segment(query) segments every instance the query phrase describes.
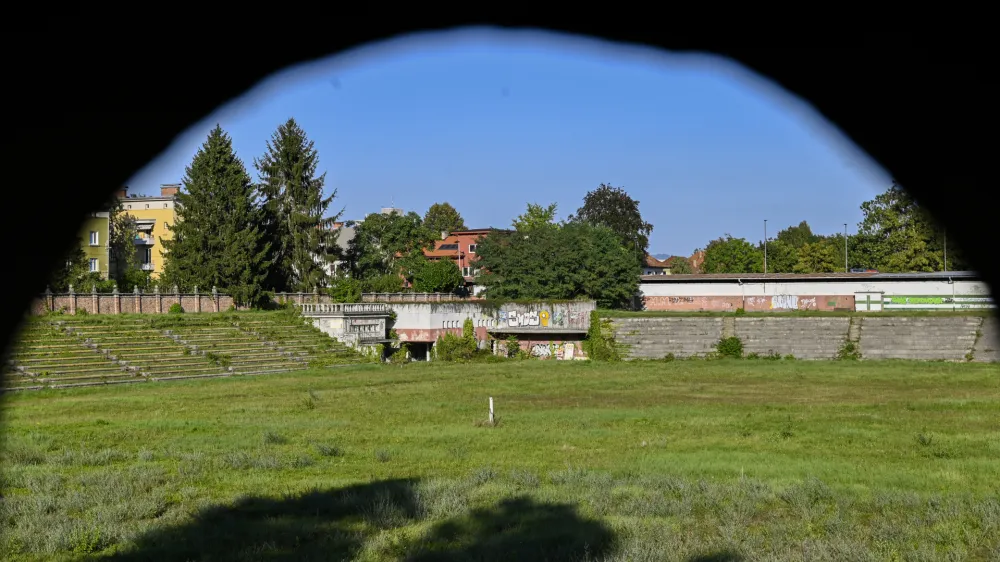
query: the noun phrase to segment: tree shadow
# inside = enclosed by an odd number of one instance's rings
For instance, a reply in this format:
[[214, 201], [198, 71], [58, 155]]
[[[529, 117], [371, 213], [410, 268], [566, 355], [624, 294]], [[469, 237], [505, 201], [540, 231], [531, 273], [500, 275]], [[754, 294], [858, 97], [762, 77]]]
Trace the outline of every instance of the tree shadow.
[[744, 558], [740, 555], [734, 552], [728, 551], [696, 556], [689, 558], [688, 562], [743, 562]]
[[516, 560], [521, 561], [573, 561], [588, 560], [606, 554], [612, 542], [612, 533], [602, 523], [580, 519], [573, 506], [564, 504], [541, 504], [525, 496], [505, 500], [495, 507], [473, 510], [467, 516], [438, 523], [421, 539], [417, 547], [404, 558], [407, 562], [455, 561], [474, 560], [484, 562]]
[[[227, 506], [214, 506], [198, 513], [182, 525], [151, 531], [137, 539], [131, 549], [102, 559], [129, 562], [155, 560], [270, 561], [348, 560], [355, 558], [380, 531], [420, 523], [424, 513], [415, 488], [417, 480], [401, 479], [382, 481], [332, 490], [315, 491], [279, 499], [250, 497]], [[439, 522], [417, 537], [397, 536], [385, 554], [400, 561], [461, 560], [578, 561], [603, 556], [614, 542], [612, 532], [599, 522], [582, 519], [572, 505], [540, 503], [526, 497], [518, 497], [489, 508], [473, 510], [469, 513]]]

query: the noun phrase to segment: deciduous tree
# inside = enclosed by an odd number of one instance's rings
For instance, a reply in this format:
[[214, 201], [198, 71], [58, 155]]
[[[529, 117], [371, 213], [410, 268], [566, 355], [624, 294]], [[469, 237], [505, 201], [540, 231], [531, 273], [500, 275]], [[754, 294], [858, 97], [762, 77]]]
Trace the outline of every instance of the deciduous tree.
[[430, 293], [451, 293], [464, 284], [464, 278], [456, 264], [448, 259], [433, 261], [427, 260], [420, 269], [414, 272], [413, 284], [416, 291]]
[[435, 203], [430, 206], [423, 219], [424, 225], [428, 230], [437, 234], [444, 232], [449, 233], [466, 230], [467, 228], [462, 217], [456, 209], [446, 201], [442, 203]]
[[543, 227], [555, 226], [555, 220], [557, 204], [553, 203], [545, 207], [539, 204], [529, 203], [525, 212], [513, 220], [512, 225], [516, 230], [525, 232]]
[[402, 215], [394, 212], [389, 214], [374, 213], [369, 215], [356, 227], [355, 234], [349, 245], [348, 256], [354, 277], [363, 280], [369, 280], [387, 275], [402, 275], [404, 267], [408, 270], [415, 268], [422, 257], [421, 250], [431, 245], [438, 236], [424, 227], [421, 217], [413, 212]]
[[505, 299], [564, 299], [591, 298], [596, 300], [601, 307], [620, 308], [628, 307], [637, 292], [640, 272], [636, 267], [632, 255], [622, 247], [616, 235], [609, 229], [579, 222], [529, 230], [509, 231], [495, 230], [481, 241], [477, 250], [478, 264], [486, 273], [480, 276], [487, 298]]
[[703, 273], [760, 273], [763, 269], [763, 253], [743, 238], [735, 238], [727, 233], [724, 237], [711, 241], [705, 249], [705, 259], [702, 267]]
[[583, 205], [570, 220], [579, 220], [593, 225], [606, 227], [616, 234], [622, 244], [633, 256], [639, 268], [644, 261], [648, 247], [648, 238], [653, 229], [653, 225], [643, 220], [639, 208], [639, 201], [631, 198], [623, 188], [602, 183], [594, 190], [586, 194]]

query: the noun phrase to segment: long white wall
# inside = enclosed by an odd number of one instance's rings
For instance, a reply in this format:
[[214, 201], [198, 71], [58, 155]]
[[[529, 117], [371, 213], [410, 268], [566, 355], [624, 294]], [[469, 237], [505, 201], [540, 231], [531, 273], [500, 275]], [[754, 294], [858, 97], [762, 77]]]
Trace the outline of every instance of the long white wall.
[[736, 280], [713, 282], [641, 282], [640, 291], [643, 297], [750, 296], [767, 296], [784, 295], [807, 296], [826, 296], [835, 295], [852, 296], [856, 293], [871, 292], [882, 292], [887, 296], [898, 295], [947, 296], [991, 296], [987, 285], [979, 281], [955, 280], [953, 284], [945, 280], [916, 280], [912, 281], [900, 280], [887, 280], [877, 281], [868, 279], [855, 281], [763, 282], [756, 280], [750, 281], [744, 280], [741, 286]]

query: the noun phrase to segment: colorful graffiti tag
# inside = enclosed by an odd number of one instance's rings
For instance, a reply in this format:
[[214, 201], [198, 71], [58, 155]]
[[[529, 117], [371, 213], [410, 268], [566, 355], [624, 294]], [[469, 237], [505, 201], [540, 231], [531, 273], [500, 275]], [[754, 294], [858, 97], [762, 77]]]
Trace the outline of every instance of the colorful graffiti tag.
[[971, 309], [982, 308], [996, 308], [993, 298], [982, 296], [961, 296], [947, 297], [943, 296], [903, 295], [884, 296], [883, 303], [885, 309]]

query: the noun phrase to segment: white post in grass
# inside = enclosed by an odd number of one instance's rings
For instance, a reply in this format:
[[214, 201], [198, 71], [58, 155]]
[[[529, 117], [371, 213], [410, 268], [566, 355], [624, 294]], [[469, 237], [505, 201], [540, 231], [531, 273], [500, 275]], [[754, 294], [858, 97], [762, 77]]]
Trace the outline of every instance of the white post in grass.
[[489, 397], [489, 422], [492, 426], [495, 422], [494, 411], [494, 406], [493, 397]]

